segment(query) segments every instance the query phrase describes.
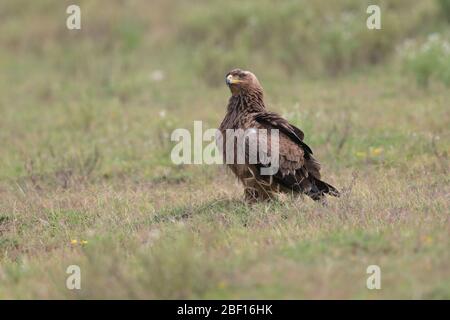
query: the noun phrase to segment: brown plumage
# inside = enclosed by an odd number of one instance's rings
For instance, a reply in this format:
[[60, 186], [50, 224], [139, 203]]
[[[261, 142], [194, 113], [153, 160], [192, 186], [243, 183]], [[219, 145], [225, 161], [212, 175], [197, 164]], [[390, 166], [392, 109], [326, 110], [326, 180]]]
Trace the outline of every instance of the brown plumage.
[[[332, 186], [321, 180], [319, 162], [313, 158], [311, 149], [303, 142], [304, 136], [303, 132], [276, 113], [267, 111], [265, 105], [263, 97], [263, 90], [256, 77], [252, 72], [235, 69], [226, 74], [226, 81], [232, 94], [229, 100], [226, 115], [219, 128], [223, 138], [223, 145], [220, 145], [225, 160], [226, 158], [226, 129], [241, 129], [245, 130], [262, 129], [268, 130], [267, 147], [266, 156], [271, 157], [270, 129], [279, 129], [279, 169], [274, 175], [260, 175], [260, 169], [269, 165], [258, 157], [258, 161], [253, 164], [249, 161], [249, 151], [245, 149], [245, 163], [236, 165], [236, 157], [233, 164], [227, 164], [233, 172], [244, 185], [246, 199], [251, 202], [275, 198], [277, 193], [303, 193], [315, 200], [320, 200], [327, 194], [339, 197], [339, 192]], [[238, 152], [235, 146], [234, 152], [235, 158]]]

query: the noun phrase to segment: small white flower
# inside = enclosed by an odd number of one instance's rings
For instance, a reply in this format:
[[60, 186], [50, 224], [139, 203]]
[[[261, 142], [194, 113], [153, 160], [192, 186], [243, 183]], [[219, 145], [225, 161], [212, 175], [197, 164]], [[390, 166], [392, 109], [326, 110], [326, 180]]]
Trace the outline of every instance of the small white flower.
[[165, 75], [164, 71], [160, 70], [154, 70], [150, 75], [151, 80], [157, 82], [159, 82], [165, 79]]
[[430, 42], [438, 42], [440, 40], [440, 36], [439, 33], [433, 33], [429, 35], [428, 34], [428, 39], [426, 39]]
[[446, 41], [442, 43], [442, 48], [445, 54], [448, 54], [446, 55], [450, 54], [450, 43], [447, 41]]

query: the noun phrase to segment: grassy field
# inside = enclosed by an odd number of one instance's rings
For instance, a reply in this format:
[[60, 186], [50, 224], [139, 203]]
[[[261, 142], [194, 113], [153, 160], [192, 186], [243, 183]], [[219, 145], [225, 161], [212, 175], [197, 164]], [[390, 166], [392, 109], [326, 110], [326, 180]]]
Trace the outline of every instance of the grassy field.
[[[1, 1], [0, 10], [0, 299], [55, 298], [73, 299], [114, 298], [259, 298], [450, 299], [450, 179], [449, 175], [450, 129], [450, 68], [447, 48], [450, 29], [444, 10], [446, 1], [379, 1], [385, 18], [382, 31], [368, 31], [365, 25], [365, 1], [288, 1], [277, 7], [270, 1], [198, 1], [188, 2], [176, 1], [79, 1], [82, 12], [82, 29], [77, 31], [65, 29], [66, 7], [72, 2], [48, 1]], [[344, 193], [324, 207], [306, 198], [284, 198], [279, 201], [249, 206], [243, 202], [243, 189], [228, 171], [217, 165], [172, 165], [170, 133], [176, 128], [193, 129], [193, 120], [202, 120], [205, 128], [217, 128], [224, 114], [229, 93], [222, 80], [229, 69], [236, 66], [253, 71], [262, 83], [270, 109], [281, 113], [305, 132], [305, 139], [323, 165], [323, 176]], [[366, 267], [379, 264], [382, 274], [382, 290], [366, 289]], [[79, 264], [82, 273], [81, 290], [66, 289], [66, 267]]]

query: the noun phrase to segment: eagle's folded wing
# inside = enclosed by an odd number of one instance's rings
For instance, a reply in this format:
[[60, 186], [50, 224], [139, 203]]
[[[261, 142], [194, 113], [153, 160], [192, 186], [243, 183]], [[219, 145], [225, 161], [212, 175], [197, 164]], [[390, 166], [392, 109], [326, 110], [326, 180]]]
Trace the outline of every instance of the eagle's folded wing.
[[[288, 189], [296, 191], [311, 189], [311, 179], [320, 179], [320, 164], [313, 158], [311, 149], [299, 138], [304, 136], [301, 130], [292, 126], [284, 119], [274, 113], [260, 112], [254, 118], [253, 128], [267, 129], [267, 138], [258, 137], [259, 143], [265, 146], [264, 149], [258, 148], [258, 162], [255, 166], [259, 168], [264, 167], [273, 166], [273, 161], [262, 161], [262, 158], [271, 160], [271, 156], [275, 156], [273, 148], [277, 142], [277, 147], [279, 155], [278, 160], [278, 170], [273, 176], [273, 180]], [[271, 129], [278, 129], [278, 141], [272, 141]], [[245, 149], [250, 151], [250, 148]]]
[[258, 112], [254, 117], [255, 121], [268, 128], [278, 129], [300, 145], [308, 154], [313, 154], [311, 148], [303, 142], [304, 137], [304, 133], [300, 129], [295, 126], [291, 124], [285, 119], [279, 115], [273, 112]]

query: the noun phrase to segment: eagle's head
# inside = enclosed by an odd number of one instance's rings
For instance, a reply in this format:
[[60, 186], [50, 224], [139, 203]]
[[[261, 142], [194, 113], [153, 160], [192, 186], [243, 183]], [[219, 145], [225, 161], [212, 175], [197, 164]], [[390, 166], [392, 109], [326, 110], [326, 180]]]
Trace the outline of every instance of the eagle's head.
[[241, 93], [251, 92], [253, 91], [257, 91], [262, 93], [262, 88], [257, 78], [252, 72], [239, 69], [234, 69], [227, 73], [225, 80], [233, 95], [237, 95]]

